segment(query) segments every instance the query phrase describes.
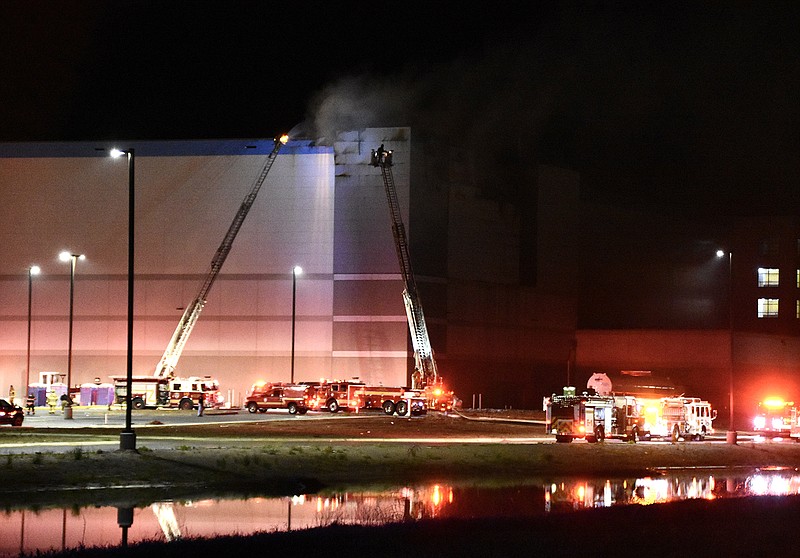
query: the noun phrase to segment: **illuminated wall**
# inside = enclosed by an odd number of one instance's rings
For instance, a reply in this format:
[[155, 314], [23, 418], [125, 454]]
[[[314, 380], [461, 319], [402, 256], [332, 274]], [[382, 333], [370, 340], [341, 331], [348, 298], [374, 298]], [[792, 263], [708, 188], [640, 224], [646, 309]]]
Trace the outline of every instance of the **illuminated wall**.
[[[304, 270], [297, 283], [295, 380], [358, 376], [371, 381], [395, 384], [405, 383], [407, 330], [399, 278], [380, 173], [368, 165], [369, 147], [391, 131], [362, 132], [360, 143], [346, 137], [334, 146], [316, 146], [310, 141], [294, 141], [282, 149], [238, 236], [179, 363], [180, 373], [217, 376], [223, 390], [239, 397], [257, 379], [289, 381], [291, 361], [292, 267], [299, 264]], [[125, 373], [127, 302], [128, 174], [125, 160], [104, 156], [111, 143], [96, 143], [10, 144], [0, 147], [0, 236], [5, 242], [4, 256], [0, 262], [0, 396], [5, 396], [10, 383], [18, 388], [26, 382], [28, 266], [38, 263], [43, 273], [33, 279], [31, 317], [31, 382], [43, 371], [67, 372], [69, 267], [56, 258], [61, 249], [86, 254], [86, 260], [77, 262], [74, 296], [73, 385]], [[229, 140], [200, 142], [134, 142], [119, 146], [136, 148], [136, 254], [134, 374], [151, 374], [185, 308], [194, 298], [210, 268], [210, 262], [271, 149], [272, 140]], [[408, 132], [391, 146], [397, 151], [396, 184], [407, 200]], [[356, 143], [367, 151], [350, 152]]]

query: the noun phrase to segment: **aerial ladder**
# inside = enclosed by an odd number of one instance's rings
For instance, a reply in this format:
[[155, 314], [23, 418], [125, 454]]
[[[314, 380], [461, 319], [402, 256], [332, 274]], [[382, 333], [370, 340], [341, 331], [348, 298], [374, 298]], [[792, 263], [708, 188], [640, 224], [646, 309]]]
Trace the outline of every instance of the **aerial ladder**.
[[288, 135], [275, 139], [275, 145], [249, 192], [245, 197], [211, 263], [211, 268], [202, 285], [198, 294], [191, 304], [186, 308], [160, 361], [155, 369], [154, 376], [158, 378], [172, 378], [175, 369], [184, 347], [206, 303], [208, 294], [216, 279], [239, 231], [282, 146], [288, 141]]
[[370, 164], [381, 169], [390, 211], [394, 240], [404, 286], [403, 294], [415, 358], [415, 370], [412, 376], [412, 389], [430, 391], [441, 384], [434, 357], [412, 267], [408, 244], [392, 172], [392, 151], [386, 151], [382, 145], [378, 150], [372, 150]]

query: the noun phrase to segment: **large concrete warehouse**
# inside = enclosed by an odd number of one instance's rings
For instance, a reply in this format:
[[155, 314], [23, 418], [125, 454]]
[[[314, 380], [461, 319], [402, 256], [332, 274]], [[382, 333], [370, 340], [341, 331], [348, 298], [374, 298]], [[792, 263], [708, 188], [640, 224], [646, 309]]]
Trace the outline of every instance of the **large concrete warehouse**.
[[[382, 145], [394, 151], [394, 173], [418, 284], [440, 373], [467, 405], [537, 407], [544, 395], [562, 384], [575, 358], [578, 178], [573, 172], [537, 166], [529, 199], [515, 208], [481, 196], [460, 173], [470, 165], [456, 160], [444, 165], [413, 143], [410, 128], [374, 128], [341, 133], [329, 142], [293, 139], [282, 149], [235, 242], [178, 364], [179, 375], [213, 375], [233, 404], [241, 404], [243, 392], [256, 380], [289, 381], [291, 365], [292, 268], [302, 266], [296, 289], [295, 380], [352, 377], [386, 385], [409, 385], [413, 364], [400, 275], [381, 172], [369, 165], [370, 150]], [[29, 323], [30, 327], [30, 380], [37, 381], [41, 372], [67, 373], [71, 266], [57, 259], [62, 249], [87, 256], [75, 264], [71, 384], [89, 383], [126, 373], [128, 177], [125, 161], [108, 157], [110, 148], [136, 149], [134, 374], [152, 374], [186, 306], [192, 302], [210, 269], [210, 262], [273, 146], [272, 139], [209, 141], [159, 141], [10, 144], [0, 145], [0, 236], [6, 243], [0, 266], [0, 392], [26, 385]], [[43, 270], [29, 282], [28, 269], [35, 263]]]

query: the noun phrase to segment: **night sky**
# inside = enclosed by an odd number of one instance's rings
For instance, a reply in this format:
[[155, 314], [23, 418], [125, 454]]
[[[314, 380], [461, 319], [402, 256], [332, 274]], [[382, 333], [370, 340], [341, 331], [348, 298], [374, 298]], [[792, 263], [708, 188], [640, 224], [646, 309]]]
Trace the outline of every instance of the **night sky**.
[[292, 128], [312, 138], [328, 137], [332, 130], [372, 126], [409, 125], [432, 146], [446, 146], [452, 154], [468, 156], [500, 196], [514, 196], [522, 178], [513, 169], [531, 159], [577, 168], [582, 176], [582, 195], [595, 201], [713, 214], [796, 212], [800, 207], [800, 7], [797, 2], [494, 2], [468, 8], [469, 3], [389, 3], [225, 1], [210, 9], [203, 2], [7, 1], [0, 3], [0, 141], [264, 137]]

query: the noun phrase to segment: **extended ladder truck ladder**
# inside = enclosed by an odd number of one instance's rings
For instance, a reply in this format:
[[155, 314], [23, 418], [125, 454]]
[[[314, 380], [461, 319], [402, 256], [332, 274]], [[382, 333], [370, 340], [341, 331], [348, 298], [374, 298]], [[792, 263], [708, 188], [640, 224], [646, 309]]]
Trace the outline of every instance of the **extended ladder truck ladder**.
[[184, 347], [206, 303], [208, 294], [231, 249], [233, 242], [241, 227], [282, 146], [288, 141], [288, 136], [284, 135], [275, 140], [275, 145], [249, 192], [245, 197], [211, 263], [211, 268], [197, 296], [185, 310], [162, 357], [155, 370], [154, 376], [160, 378], [167, 378], [172, 377]]
[[423, 312], [411, 263], [407, 239], [392, 173], [392, 152], [384, 150], [382, 145], [378, 150], [373, 150], [371, 156], [371, 164], [381, 169], [392, 221], [392, 230], [404, 285], [403, 294], [415, 358], [415, 371], [412, 377], [412, 389], [421, 389], [438, 385], [439, 378]]

